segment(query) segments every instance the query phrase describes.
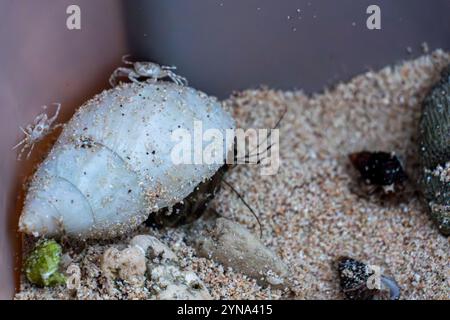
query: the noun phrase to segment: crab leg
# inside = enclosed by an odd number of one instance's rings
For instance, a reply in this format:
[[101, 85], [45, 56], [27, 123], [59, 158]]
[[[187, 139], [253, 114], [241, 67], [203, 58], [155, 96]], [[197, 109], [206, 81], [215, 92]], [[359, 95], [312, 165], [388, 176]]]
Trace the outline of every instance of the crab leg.
[[23, 138], [25, 139], [22, 139], [19, 143], [15, 145], [12, 149], [13, 150], [17, 149], [17, 148], [26, 142], [27, 138]]
[[134, 63], [127, 59], [132, 55], [128, 54], [123, 56], [122, 57], [122, 62], [125, 64], [130, 65], [134, 65], [132, 64]]
[[49, 122], [50, 124], [54, 122], [57, 118], [59, 114], [61, 107], [61, 103], [52, 103], [57, 106], [57, 109], [53, 117], [49, 119]]
[[34, 148], [34, 144], [32, 144], [30, 148], [28, 153], [27, 154], [26, 159], [30, 159], [28, 158], [30, 157], [32, 152]]

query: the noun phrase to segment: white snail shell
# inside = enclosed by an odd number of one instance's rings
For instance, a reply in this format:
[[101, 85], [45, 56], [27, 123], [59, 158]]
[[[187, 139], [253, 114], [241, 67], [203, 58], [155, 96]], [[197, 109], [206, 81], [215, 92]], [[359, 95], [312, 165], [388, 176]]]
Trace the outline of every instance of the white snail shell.
[[[165, 82], [124, 84], [103, 92], [82, 105], [65, 127], [50, 153], [37, 170], [29, 187], [19, 225], [21, 231], [29, 234], [49, 236], [66, 235], [83, 238], [109, 238], [128, 232], [146, 220], [150, 213], [162, 208], [172, 206], [190, 194], [198, 184], [209, 178], [220, 168], [222, 164], [174, 164], [171, 158], [171, 150], [177, 142], [172, 139], [172, 132], [180, 127], [187, 130], [193, 135], [194, 121], [202, 121], [203, 130], [211, 128], [220, 130], [225, 138], [225, 130], [234, 128], [235, 124], [230, 115], [224, 111], [216, 99], [194, 89]], [[228, 150], [224, 150], [224, 158]]]

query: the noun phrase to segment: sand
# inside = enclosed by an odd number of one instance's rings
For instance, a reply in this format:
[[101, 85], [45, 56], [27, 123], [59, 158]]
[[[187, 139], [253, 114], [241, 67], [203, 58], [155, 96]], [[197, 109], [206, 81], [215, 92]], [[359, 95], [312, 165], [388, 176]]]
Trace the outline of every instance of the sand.
[[[338, 257], [344, 255], [381, 267], [384, 273], [394, 276], [402, 290], [401, 299], [450, 299], [449, 239], [439, 234], [426, 212], [426, 207], [414, 190], [414, 181], [417, 175], [417, 131], [422, 99], [439, 76], [440, 70], [450, 62], [450, 54], [440, 51], [375, 72], [368, 72], [322, 93], [309, 96], [300, 91], [290, 92], [261, 89], [236, 93], [224, 103], [242, 127], [271, 128], [287, 106], [288, 111], [280, 126], [280, 154], [282, 162], [278, 174], [273, 176], [260, 176], [258, 167], [253, 165], [239, 166], [231, 171], [227, 179], [246, 199], [259, 214], [262, 222], [264, 244], [279, 254], [289, 267], [296, 299], [342, 299], [335, 262]], [[78, 290], [69, 290], [63, 287], [38, 289], [24, 280], [15, 299], [150, 299], [154, 296], [151, 290], [151, 281], [147, 280], [144, 286], [137, 287], [118, 281], [113, 289], [107, 287], [99, 266], [100, 255], [110, 246], [124, 247], [128, 240], [124, 238], [100, 243], [64, 243], [64, 249], [74, 264], [81, 268], [81, 284]], [[188, 226], [169, 230], [159, 230], [142, 227], [133, 234], [151, 233], [170, 246], [181, 260], [182, 268], [194, 270], [205, 283], [214, 299], [275, 299], [287, 297], [282, 291], [259, 287], [256, 281], [207, 259], [197, 257], [194, 249], [185, 243]], [[350, 165], [347, 154], [362, 150], [395, 152], [402, 160], [411, 178], [404, 192], [395, 199], [387, 200], [377, 195], [362, 196], [357, 174]], [[255, 219], [235, 194], [224, 187], [213, 203], [218, 213], [245, 225], [255, 233], [259, 232]]]

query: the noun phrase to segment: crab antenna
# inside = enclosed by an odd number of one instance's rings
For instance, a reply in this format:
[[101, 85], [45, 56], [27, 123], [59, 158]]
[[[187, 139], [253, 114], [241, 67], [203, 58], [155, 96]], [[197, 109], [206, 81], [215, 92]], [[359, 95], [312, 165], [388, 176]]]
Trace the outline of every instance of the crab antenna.
[[[272, 129], [273, 130], [278, 128], [281, 122], [285, 116], [288, 110], [288, 108], [286, 105], [279, 119], [275, 125]], [[269, 132], [266, 138], [266, 141], [271, 137], [272, 131], [269, 131]]]
[[[281, 122], [284, 118], [288, 110], [288, 108], [286, 105], [280, 117], [273, 128], [271, 129], [273, 130], [278, 128]], [[259, 148], [259, 144], [257, 147], [250, 152], [249, 153], [249, 154], [244, 157], [247, 159], [251, 156], [251, 153]], [[269, 131], [268, 135], [267, 136], [263, 142], [267, 141], [271, 136], [272, 132], [273, 131]], [[271, 144], [268, 149], [265, 151], [268, 151], [272, 146]], [[259, 153], [256, 154], [259, 155]]]
[[25, 143], [26, 139], [27, 138], [23, 139], [11, 149], [14, 150], [16, 149], [24, 143]]
[[274, 129], [278, 128], [281, 122], [285, 116], [288, 110], [287, 106], [286, 105], [281, 116], [277, 122], [273, 129]]
[[[251, 157], [256, 157], [258, 158], [271, 150], [271, 148], [276, 144], [274, 143], [270, 144], [265, 150], [261, 151], [257, 151], [259, 152], [253, 155], [249, 154], [248, 154], [242, 157], [237, 157], [236, 156], [235, 161], [240, 160], [245, 160], [244, 164], [245, 163], [247, 164], [252, 163], [249, 161]], [[260, 164], [262, 160], [266, 159], [264, 158], [257, 160], [256, 164]]]
[[[223, 173], [221, 173], [222, 179], [222, 180], [238, 197], [243, 203], [250, 211], [257, 221], [260, 231], [260, 238], [262, 238], [262, 225], [260, 220], [258, 216], [251, 206], [247, 203], [243, 196], [229, 183], [225, 180]], [[273, 128], [274, 129], [278, 128], [281, 122], [289, 109], [286, 105], [280, 117]], [[259, 152], [257, 146], [256, 150], [257, 150], [256, 156], [259, 156], [265, 152], [267, 152], [271, 149], [274, 144], [270, 144], [263, 152]], [[253, 151], [243, 157], [246, 161], [252, 156], [251, 153], [255, 150], [251, 150]], [[266, 138], [266, 142], [270, 137], [272, 132], [270, 131]], [[231, 167], [236, 167], [238, 163], [234, 163]], [[243, 158], [237, 158], [236, 156], [235, 160], [241, 159]], [[259, 159], [258, 164], [262, 161], [260, 160]]]
[[252, 214], [256, 219], [259, 226], [260, 232], [260, 238], [262, 238], [262, 225], [258, 216], [256, 213], [246, 201], [242, 195], [229, 183], [224, 179], [221, 180], [235, 193], [245, 206], [249, 209]]

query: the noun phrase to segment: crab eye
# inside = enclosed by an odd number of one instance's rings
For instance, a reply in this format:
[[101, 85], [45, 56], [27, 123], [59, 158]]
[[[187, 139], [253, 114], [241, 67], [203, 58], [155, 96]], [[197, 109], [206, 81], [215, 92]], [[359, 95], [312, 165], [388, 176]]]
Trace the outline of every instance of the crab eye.
[[39, 133], [40, 132], [42, 131], [42, 126], [37, 126], [36, 129]]

